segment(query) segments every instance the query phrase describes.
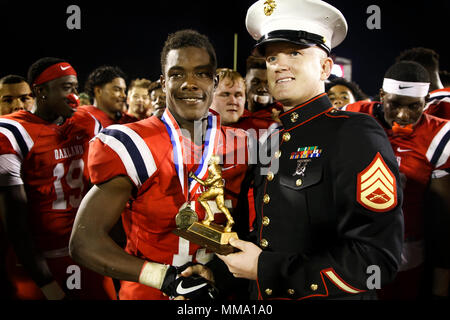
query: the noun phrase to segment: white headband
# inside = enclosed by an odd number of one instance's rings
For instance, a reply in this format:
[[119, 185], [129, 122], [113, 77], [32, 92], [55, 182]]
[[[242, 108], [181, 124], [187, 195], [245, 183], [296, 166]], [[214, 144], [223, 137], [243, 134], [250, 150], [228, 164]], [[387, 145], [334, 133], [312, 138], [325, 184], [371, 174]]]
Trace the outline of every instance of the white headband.
[[383, 89], [385, 92], [400, 95], [414, 97], [424, 97], [428, 95], [430, 83], [426, 82], [410, 82], [394, 80], [395, 79], [384, 78], [383, 85]]

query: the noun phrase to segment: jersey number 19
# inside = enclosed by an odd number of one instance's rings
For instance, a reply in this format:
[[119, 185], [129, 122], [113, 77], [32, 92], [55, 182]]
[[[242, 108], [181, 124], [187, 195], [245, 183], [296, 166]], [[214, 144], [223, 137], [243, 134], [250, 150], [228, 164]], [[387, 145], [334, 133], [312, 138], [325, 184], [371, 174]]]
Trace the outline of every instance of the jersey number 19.
[[[56, 178], [54, 184], [56, 195], [56, 200], [52, 203], [52, 208], [56, 210], [64, 210], [68, 208], [68, 203], [73, 208], [78, 208], [81, 201], [84, 188], [83, 174], [84, 168], [84, 163], [83, 159], [76, 159], [71, 162], [68, 169], [66, 174], [64, 174], [65, 170], [64, 163], [58, 163], [54, 169], [53, 174]], [[73, 195], [71, 191], [76, 189], [80, 189], [80, 192], [78, 196]], [[63, 180], [70, 189], [68, 190], [63, 188]], [[79, 174], [75, 175], [76, 171]]]

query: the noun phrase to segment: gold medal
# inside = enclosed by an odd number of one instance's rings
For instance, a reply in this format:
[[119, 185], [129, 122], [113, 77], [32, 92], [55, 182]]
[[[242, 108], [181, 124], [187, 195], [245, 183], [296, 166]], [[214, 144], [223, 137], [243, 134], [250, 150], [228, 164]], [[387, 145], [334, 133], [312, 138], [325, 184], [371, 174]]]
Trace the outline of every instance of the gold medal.
[[193, 223], [198, 221], [198, 216], [196, 212], [186, 203], [180, 209], [178, 213], [175, 218], [176, 224], [179, 229], [183, 229], [184, 230], [190, 227]]

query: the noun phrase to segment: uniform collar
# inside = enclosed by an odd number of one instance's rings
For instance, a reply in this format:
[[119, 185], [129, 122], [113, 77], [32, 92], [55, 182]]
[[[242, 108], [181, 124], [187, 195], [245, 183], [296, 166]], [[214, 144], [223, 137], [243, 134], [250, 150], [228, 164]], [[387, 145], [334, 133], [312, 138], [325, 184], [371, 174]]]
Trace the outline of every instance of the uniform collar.
[[283, 125], [285, 130], [289, 130], [302, 124], [321, 114], [333, 108], [333, 107], [326, 93], [323, 93], [287, 111], [280, 114], [279, 117]]

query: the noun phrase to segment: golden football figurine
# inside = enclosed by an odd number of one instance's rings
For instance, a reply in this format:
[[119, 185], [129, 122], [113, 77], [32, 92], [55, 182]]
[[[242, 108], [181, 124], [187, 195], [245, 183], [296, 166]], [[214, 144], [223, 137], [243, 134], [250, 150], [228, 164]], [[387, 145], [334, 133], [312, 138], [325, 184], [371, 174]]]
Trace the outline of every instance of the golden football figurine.
[[[220, 157], [213, 155], [208, 163], [208, 176], [206, 180], [202, 180], [196, 176], [191, 172], [188, 176], [207, 188], [197, 199], [204, 208], [206, 212], [204, 221], [196, 222], [192, 214], [196, 212], [189, 208], [183, 208], [177, 216], [181, 215], [178, 220], [182, 220], [182, 216], [186, 216], [189, 224], [189, 227], [183, 223], [177, 223], [177, 228], [173, 230], [173, 233], [190, 241], [204, 247], [213, 252], [225, 255], [235, 252], [237, 249], [233, 247], [228, 243], [231, 238], [239, 239], [237, 233], [231, 231], [234, 221], [229, 210], [225, 205], [224, 192], [225, 181], [222, 177], [222, 170], [220, 164]], [[225, 214], [228, 223], [224, 226], [213, 223], [214, 219], [214, 215], [208, 203], [210, 200], [214, 200], [219, 210]]]
[[224, 229], [224, 232], [231, 232], [232, 226], [234, 225], [234, 221], [228, 209], [225, 205], [224, 192], [224, 182], [222, 178], [222, 171], [219, 163], [221, 159], [217, 156], [212, 156], [208, 164], [208, 170], [209, 174], [207, 180], [202, 180], [197, 177], [194, 173], [190, 172], [188, 176], [195, 180], [203, 186], [210, 188], [200, 195], [198, 199], [201, 205], [205, 208], [207, 215], [202, 223], [208, 226], [214, 219], [214, 215], [208, 203], [208, 200], [215, 200], [218, 208], [220, 210], [224, 213], [228, 221]]

